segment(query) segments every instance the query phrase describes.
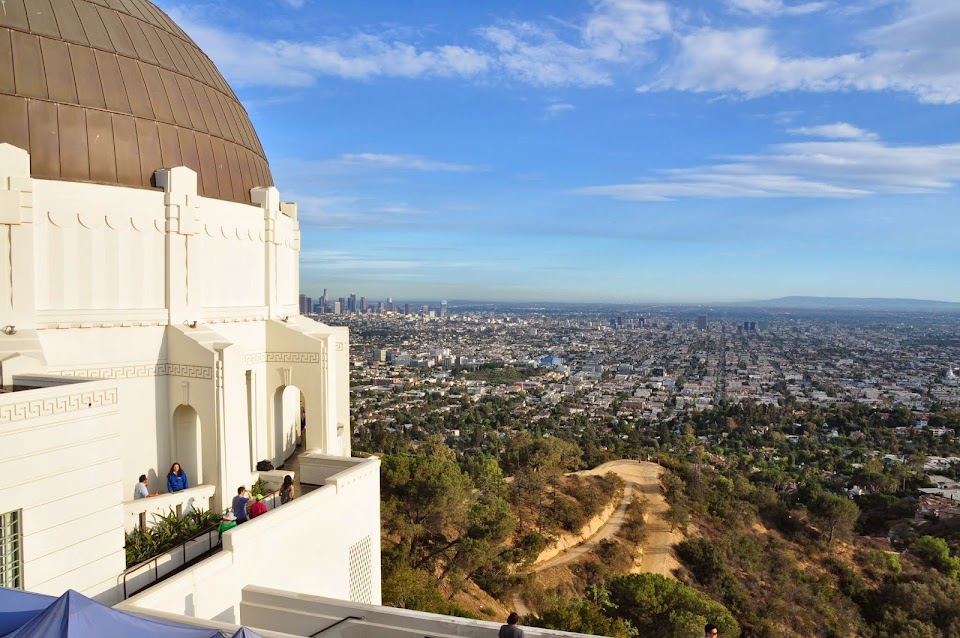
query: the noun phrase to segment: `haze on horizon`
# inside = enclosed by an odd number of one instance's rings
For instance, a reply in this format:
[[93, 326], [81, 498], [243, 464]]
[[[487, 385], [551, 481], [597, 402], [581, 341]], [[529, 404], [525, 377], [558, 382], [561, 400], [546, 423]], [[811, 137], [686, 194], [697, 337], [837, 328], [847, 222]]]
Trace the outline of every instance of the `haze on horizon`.
[[792, 295], [960, 300], [960, 217], [960, 141], [955, 124], [960, 120], [960, 3], [925, 0], [858, 1], [708, 0], [680, 4], [645, 0], [589, 0], [552, 3], [451, 3], [433, 0], [415, 5], [378, 0], [361, 3], [277, 0], [260, 3], [164, 1], [159, 2], [209, 54], [239, 95], [257, 127], [283, 199], [297, 201], [302, 228], [301, 289], [386, 298], [692, 303], [761, 300]]

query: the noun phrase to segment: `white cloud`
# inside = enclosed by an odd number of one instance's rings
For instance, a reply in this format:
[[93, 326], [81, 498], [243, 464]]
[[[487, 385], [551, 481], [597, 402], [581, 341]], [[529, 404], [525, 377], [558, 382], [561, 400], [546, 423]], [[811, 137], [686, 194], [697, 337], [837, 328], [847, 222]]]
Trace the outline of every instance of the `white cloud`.
[[960, 183], [960, 144], [920, 146], [893, 146], [870, 139], [801, 142], [776, 145], [766, 154], [733, 157], [726, 163], [691, 168], [663, 170], [656, 177], [634, 183], [592, 186], [579, 189], [578, 193], [605, 196], [620, 200], [659, 201], [681, 198], [742, 198], [775, 197], [838, 198], [888, 194], [928, 193], [949, 189]]
[[[651, 0], [594, 0], [590, 9], [569, 36], [531, 22], [511, 22], [482, 27], [476, 31], [483, 41], [480, 48], [453, 43], [425, 47], [400, 40], [394, 35], [364, 33], [345, 38], [326, 38], [313, 41], [269, 40], [226, 31], [207, 23], [193, 7], [172, 8], [171, 15], [211, 58], [230, 81], [239, 86], [307, 86], [322, 76], [362, 79], [381, 77], [423, 78], [428, 77], [478, 78], [494, 73], [537, 86], [586, 86], [611, 85], [618, 65], [632, 65], [649, 60], [648, 43], [673, 29], [668, 3]], [[303, 0], [283, 0], [295, 6], [302, 5]]]
[[606, 85], [612, 84], [612, 78], [609, 72], [588, 50], [562, 40], [553, 32], [529, 23], [515, 23], [502, 27], [486, 27], [479, 33], [498, 49], [497, 58], [499, 64], [507, 74], [526, 83], [541, 86], [572, 85], [583, 86]]
[[218, 68], [231, 82], [238, 85], [285, 86], [304, 86], [312, 84], [318, 76], [336, 76], [353, 79], [366, 79], [379, 76], [416, 78], [425, 77], [472, 77], [485, 73], [491, 61], [487, 55], [475, 49], [453, 45], [443, 45], [430, 48], [420, 48], [408, 43], [390, 40], [378, 35], [362, 34], [347, 38], [334, 38], [313, 42], [295, 42], [284, 40], [263, 40], [209, 26], [193, 19], [192, 12], [174, 9], [170, 12], [174, 19], [216, 63]]
[[558, 116], [563, 113], [575, 110], [575, 106], [573, 104], [565, 103], [553, 103], [546, 106], [544, 114], [544, 118], [550, 118]]
[[821, 91], [842, 89], [849, 85], [851, 73], [862, 66], [862, 59], [857, 53], [831, 57], [783, 57], [771, 42], [770, 32], [762, 27], [733, 31], [705, 29], [681, 37], [678, 56], [665, 70], [659, 80], [641, 87], [640, 92], [671, 89], [699, 92], [739, 93], [751, 97], [792, 90]]
[[475, 166], [431, 160], [415, 155], [368, 153], [347, 153], [332, 162], [345, 166], [349, 166], [420, 171], [455, 172], [472, 172], [480, 169]]
[[669, 7], [665, 3], [634, 0], [602, 0], [597, 2], [581, 31], [581, 37], [584, 44], [597, 58], [608, 60], [619, 60], [637, 55], [637, 48], [671, 31], [672, 23]]
[[802, 15], [819, 11], [827, 7], [827, 2], [810, 2], [795, 4], [786, 4], [780, 0], [727, 0], [727, 4], [733, 9], [751, 14], [772, 16], [783, 15]]
[[328, 250], [310, 250], [300, 252], [300, 261], [306, 265], [322, 264], [325, 269], [338, 270], [365, 271], [396, 270], [414, 270], [424, 267], [424, 261], [417, 259], [383, 259], [381, 255], [361, 255], [355, 252], [348, 252]]
[[874, 140], [879, 137], [874, 133], [843, 122], [837, 122], [837, 123], [807, 127], [800, 127], [787, 130], [793, 134], [832, 139], [867, 140]]
[[673, 27], [669, 7], [666, 3], [641, 0], [597, 0], [572, 39], [563, 39], [555, 32], [531, 23], [511, 23], [483, 28], [478, 32], [497, 49], [496, 57], [501, 67], [508, 75], [530, 84], [544, 86], [568, 85], [573, 86], [612, 85], [614, 72], [620, 64], [635, 64], [646, 61], [650, 55], [645, 45], [671, 31]]
[[891, 90], [908, 92], [927, 103], [953, 103], [960, 102], [960, 42], [960, 3], [935, 0], [911, 0], [896, 20], [887, 25], [867, 31], [852, 39], [862, 45], [858, 49], [845, 54], [828, 57], [786, 54], [775, 45], [776, 35], [767, 29], [759, 28], [733, 30], [703, 29], [681, 36], [678, 54], [666, 66], [657, 80], [640, 87], [640, 91], [671, 90], [725, 93], [753, 97], [788, 91], [819, 92], [849, 90], [870, 91]]

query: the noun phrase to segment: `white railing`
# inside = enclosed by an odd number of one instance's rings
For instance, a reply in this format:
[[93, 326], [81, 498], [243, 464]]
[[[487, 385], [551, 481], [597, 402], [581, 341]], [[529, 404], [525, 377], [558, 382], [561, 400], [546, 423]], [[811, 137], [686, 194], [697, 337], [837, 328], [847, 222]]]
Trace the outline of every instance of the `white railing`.
[[182, 516], [193, 510], [209, 510], [212, 497], [215, 493], [215, 485], [201, 485], [172, 493], [166, 493], [153, 497], [124, 501], [124, 526], [125, 532], [129, 532], [138, 527], [148, 528], [153, 526], [160, 517], [168, 515], [172, 511]]

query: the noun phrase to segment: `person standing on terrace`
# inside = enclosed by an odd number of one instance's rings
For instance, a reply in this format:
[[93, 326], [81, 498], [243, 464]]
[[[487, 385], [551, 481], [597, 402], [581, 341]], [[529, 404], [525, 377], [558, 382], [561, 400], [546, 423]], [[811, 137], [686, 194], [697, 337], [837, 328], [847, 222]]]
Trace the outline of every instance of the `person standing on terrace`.
[[291, 475], [285, 475], [280, 492], [281, 504], [284, 504], [294, 499], [294, 483]]
[[187, 489], [189, 488], [189, 483], [187, 475], [178, 462], [174, 462], [171, 467], [170, 471], [167, 476], [167, 484], [168, 492], [172, 493]]
[[237, 496], [234, 497], [232, 501], [232, 508], [233, 512], [236, 517], [238, 525], [243, 523], [248, 519], [247, 506], [251, 497], [250, 493], [244, 485], [238, 488]]

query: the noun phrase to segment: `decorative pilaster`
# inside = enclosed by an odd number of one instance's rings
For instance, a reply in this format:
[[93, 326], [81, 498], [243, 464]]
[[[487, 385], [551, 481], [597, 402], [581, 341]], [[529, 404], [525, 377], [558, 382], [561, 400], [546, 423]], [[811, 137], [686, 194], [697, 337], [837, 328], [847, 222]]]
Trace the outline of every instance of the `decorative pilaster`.
[[269, 309], [269, 317], [275, 319], [280, 318], [283, 311], [279, 294], [277, 258], [277, 249], [278, 239], [276, 230], [277, 218], [280, 211], [279, 191], [274, 187], [258, 187], [251, 190], [251, 200], [262, 208], [264, 216], [265, 275], [265, 298], [264, 303]]
[[202, 228], [197, 190], [197, 174], [191, 169], [182, 166], [156, 171], [155, 176], [156, 184], [164, 189], [166, 245], [166, 304], [169, 314], [169, 324], [174, 325], [195, 322], [199, 314], [200, 276], [201, 259], [197, 250], [199, 241], [197, 234]]
[[11, 326], [18, 331], [35, 328], [34, 234], [33, 181], [30, 175], [30, 157], [25, 150], [3, 142], [0, 146], [0, 305], [1, 329]]

